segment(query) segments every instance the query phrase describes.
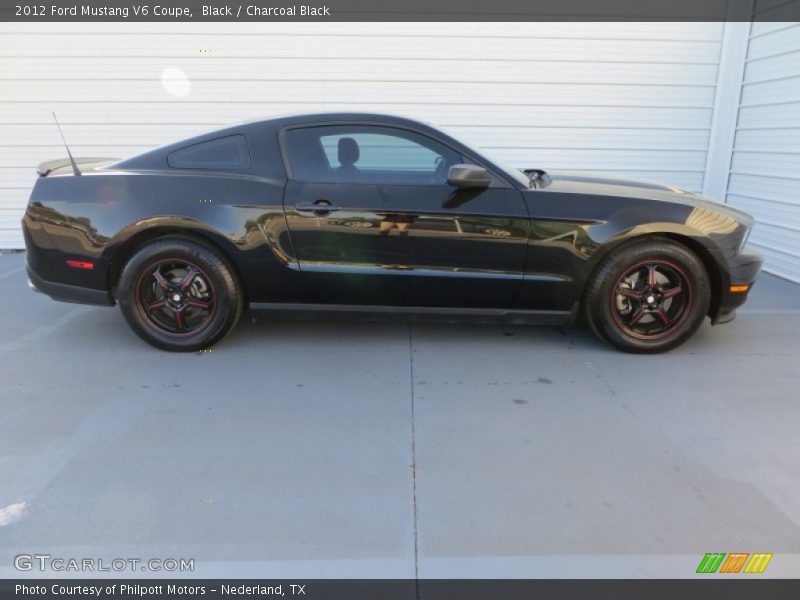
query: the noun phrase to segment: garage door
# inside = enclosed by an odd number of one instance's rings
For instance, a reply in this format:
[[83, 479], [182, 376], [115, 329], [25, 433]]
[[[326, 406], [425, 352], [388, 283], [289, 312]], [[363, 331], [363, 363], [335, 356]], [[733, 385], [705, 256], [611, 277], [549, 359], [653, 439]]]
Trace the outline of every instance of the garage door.
[[721, 23], [592, 23], [404, 24], [282, 23], [278, 24], [166, 23], [111, 23], [83, 24], [1, 23], [0, 28], [0, 76], [3, 92], [0, 102], [0, 247], [21, 247], [19, 223], [38, 161], [65, 156], [49, 111], [56, 110], [74, 155], [122, 157], [223, 124], [288, 112], [330, 110], [387, 111], [433, 121], [523, 167], [582, 169], [661, 181], [699, 191], [702, 187], [723, 29]]
[[753, 23], [750, 36], [726, 202], [754, 214], [758, 222], [750, 239], [766, 255], [766, 270], [800, 283], [800, 23], [768, 23]]

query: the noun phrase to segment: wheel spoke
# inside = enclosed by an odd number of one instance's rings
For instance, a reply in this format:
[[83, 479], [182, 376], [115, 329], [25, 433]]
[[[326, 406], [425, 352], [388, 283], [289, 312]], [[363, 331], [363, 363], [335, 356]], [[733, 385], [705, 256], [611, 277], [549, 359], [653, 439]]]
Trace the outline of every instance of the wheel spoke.
[[194, 278], [198, 273], [193, 267], [189, 266], [185, 275], [179, 284], [180, 289], [184, 290], [190, 285]]
[[664, 325], [668, 325], [669, 323], [669, 318], [664, 308], [660, 307], [656, 312], [656, 314], [659, 318], [664, 324]]
[[662, 291], [662, 298], [665, 299], [671, 298], [683, 292], [683, 287], [679, 284], [671, 288]]
[[212, 303], [208, 302], [192, 299], [191, 298], [187, 300], [187, 305], [193, 307], [202, 309], [206, 309], [210, 308], [211, 304]]
[[160, 272], [158, 268], [153, 272], [153, 276], [160, 287], [164, 289], [168, 289], [169, 284]]
[[633, 315], [631, 318], [630, 323], [632, 325], [637, 323], [647, 314], [644, 308], [640, 307]]
[[151, 312], [162, 307], [166, 306], [166, 302], [164, 298], [155, 301], [151, 303], [145, 307], [148, 312]]
[[179, 329], [183, 329], [184, 328], [184, 324], [183, 309], [179, 310], [175, 310], [174, 312], [174, 316], [177, 328]]
[[628, 298], [641, 300], [641, 294], [632, 289], [620, 286], [617, 290], [618, 294]]
[[654, 288], [657, 284], [656, 273], [656, 265], [647, 265], [648, 273], [648, 284], [650, 288]]

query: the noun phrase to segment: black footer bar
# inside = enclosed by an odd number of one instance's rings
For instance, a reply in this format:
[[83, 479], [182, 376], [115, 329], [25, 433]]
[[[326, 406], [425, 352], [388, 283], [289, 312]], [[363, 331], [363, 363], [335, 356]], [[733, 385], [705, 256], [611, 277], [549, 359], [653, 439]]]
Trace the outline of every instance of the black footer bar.
[[526, 600], [542, 599], [641, 600], [711, 600], [722, 598], [729, 600], [767, 599], [772, 600], [797, 600], [800, 596], [800, 580], [741, 578], [711, 578], [705, 579], [675, 580], [592, 580], [588, 579], [554, 580], [421, 580], [232, 580], [152, 579], [148, 580], [96, 579], [0, 580], [0, 600], [28, 598], [61, 600], [88, 599], [106, 600], [124, 598], [147, 600], [186, 600], [190, 598], [205, 598], [212, 600], [223, 598], [283, 598], [323, 600]]

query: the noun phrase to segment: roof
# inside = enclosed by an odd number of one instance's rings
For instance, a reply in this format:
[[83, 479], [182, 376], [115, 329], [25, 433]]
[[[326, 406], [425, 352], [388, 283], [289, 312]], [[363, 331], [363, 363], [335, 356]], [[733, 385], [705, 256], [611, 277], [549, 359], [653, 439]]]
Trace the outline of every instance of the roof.
[[310, 123], [322, 121], [382, 121], [428, 127], [432, 124], [408, 117], [386, 113], [352, 112], [317, 112], [315, 113], [293, 113], [276, 115], [265, 119], [252, 119], [240, 124], [244, 125], [266, 123], [282, 124], [293, 123]]

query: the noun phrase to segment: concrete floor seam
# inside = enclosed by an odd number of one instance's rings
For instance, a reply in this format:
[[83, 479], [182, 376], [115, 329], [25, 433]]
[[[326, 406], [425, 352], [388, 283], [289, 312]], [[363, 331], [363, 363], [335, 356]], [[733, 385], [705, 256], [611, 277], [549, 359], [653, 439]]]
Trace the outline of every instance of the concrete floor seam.
[[[418, 539], [417, 501], [416, 490], [416, 441], [415, 414], [414, 371], [413, 352], [414, 354], [413, 341], [413, 324], [409, 324], [409, 357], [411, 420], [411, 450], [412, 460], [411, 464], [412, 472], [412, 503], [413, 523], [414, 545], [414, 568], [415, 580], [419, 581]], [[417, 582], [416, 593], [416, 598], [419, 600], [419, 586]]]

